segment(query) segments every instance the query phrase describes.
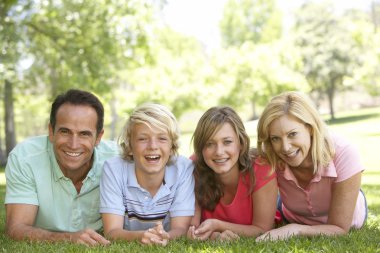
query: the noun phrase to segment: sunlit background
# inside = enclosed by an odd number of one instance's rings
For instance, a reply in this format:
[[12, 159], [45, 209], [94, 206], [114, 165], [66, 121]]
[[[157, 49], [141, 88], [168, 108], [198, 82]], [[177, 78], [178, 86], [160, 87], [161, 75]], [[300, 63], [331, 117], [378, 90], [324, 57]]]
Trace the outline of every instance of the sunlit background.
[[218, 0], [132, 0], [128, 1], [108, 0], [2, 0], [0, 4], [0, 145], [0, 160], [4, 161], [5, 156], [15, 144], [32, 135], [46, 134], [51, 101], [58, 94], [70, 88], [80, 88], [92, 91], [100, 97], [106, 108], [105, 138], [116, 140], [131, 110], [137, 105], [149, 101], [163, 104], [169, 107], [177, 117], [183, 134], [181, 152], [187, 155], [192, 152], [189, 140], [200, 115], [208, 108], [215, 105], [231, 105], [241, 116], [253, 141], [255, 137], [255, 125], [262, 109], [271, 97], [285, 90], [299, 90], [308, 93], [322, 114], [328, 119], [341, 112], [380, 105], [380, 0], [346, 1], [332, 1]]

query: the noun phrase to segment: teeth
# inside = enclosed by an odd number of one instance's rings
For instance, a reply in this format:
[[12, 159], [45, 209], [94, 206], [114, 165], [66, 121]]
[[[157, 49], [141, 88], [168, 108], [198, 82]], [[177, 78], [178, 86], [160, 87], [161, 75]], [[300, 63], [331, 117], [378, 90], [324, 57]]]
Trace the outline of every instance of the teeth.
[[218, 163], [222, 163], [227, 161], [229, 159], [226, 158], [224, 159], [215, 159], [214, 162]]
[[296, 156], [297, 152], [298, 151], [294, 151], [294, 152], [287, 154], [284, 155], [288, 157], [290, 158]]
[[75, 152], [65, 152], [66, 154], [70, 156], [75, 157], [79, 156], [81, 153]]
[[144, 156], [148, 159], [157, 159], [161, 156], [157, 155], [153, 155], [149, 156]]

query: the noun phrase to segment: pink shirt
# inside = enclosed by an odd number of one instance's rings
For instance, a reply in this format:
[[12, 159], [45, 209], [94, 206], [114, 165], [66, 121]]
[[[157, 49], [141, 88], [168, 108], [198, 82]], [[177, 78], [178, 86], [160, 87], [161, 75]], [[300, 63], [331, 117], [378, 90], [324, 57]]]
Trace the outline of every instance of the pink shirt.
[[[332, 137], [335, 145], [336, 155], [326, 168], [320, 169], [305, 189], [300, 187], [294, 175], [287, 165], [284, 169], [277, 169], [277, 178], [283, 205], [282, 206], [284, 216], [289, 222], [309, 225], [326, 224], [328, 217], [328, 213], [332, 196], [332, 190], [333, 184], [343, 181], [364, 170], [360, 162], [358, 152], [355, 147], [340, 137], [333, 135]], [[364, 223], [366, 214], [366, 207], [364, 195], [359, 192], [351, 226], [359, 229]]]
[[[248, 193], [250, 185], [249, 182], [249, 174], [243, 174], [241, 173], [239, 178], [238, 187], [235, 196], [233, 200], [230, 204], [226, 205], [220, 202], [215, 207], [214, 211], [210, 211], [202, 208], [201, 222], [202, 221], [213, 218], [237, 224], [243, 224], [248, 225], [252, 224], [253, 220], [253, 202], [252, 195]], [[275, 173], [270, 174], [270, 165], [261, 165], [256, 161], [252, 163], [255, 175], [255, 185], [253, 191], [255, 192], [265, 185], [270, 181], [276, 177]], [[242, 178], [245, 177], [245, 180]]]

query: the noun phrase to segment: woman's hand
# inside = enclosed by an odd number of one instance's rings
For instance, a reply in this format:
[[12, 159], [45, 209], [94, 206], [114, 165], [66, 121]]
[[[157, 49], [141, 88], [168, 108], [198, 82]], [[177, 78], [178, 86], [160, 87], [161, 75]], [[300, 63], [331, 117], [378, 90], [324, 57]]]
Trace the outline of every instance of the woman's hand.
[[231, 241], [240, 239], [239, 235], [229, 230], [226, 230], [222, 232], [213, 232], [212, 236], [211, 237], [212, 240], [221, 241]]
[[194, 234], [198, 240], [205, 240], [209, 239], [213, 232], [218, 230], [218, 229], [217, 225], [218, 221], [217, 219], [207, 219], [200, 224], [199, 227], [194, 230]]
[[284, 240], [296, 235], [301, 235], [301, 232], [305, 226], [306, 225], [294, 224], [288, 224], [288, 225], [275, 229], [269, 231], [256, 238], [256, 241], [275, 240]]

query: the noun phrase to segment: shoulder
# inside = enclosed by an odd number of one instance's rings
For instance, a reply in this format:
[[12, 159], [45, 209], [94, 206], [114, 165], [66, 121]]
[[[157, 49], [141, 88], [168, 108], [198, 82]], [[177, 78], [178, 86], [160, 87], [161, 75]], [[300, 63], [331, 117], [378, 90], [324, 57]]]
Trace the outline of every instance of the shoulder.
[[252, 166], [253, 170], [256, 175], [259, 174], [264, 174], [268, 175], [272, 174], [271, 171], [272, 173], [271, 167], [267, 161], [263, 158], [259, 157], [260, 158], [253, 159], [252, 162]]
[[124, 167], [128, 167], [129, 162], [125, 160], [118, 156], [113, 157], [109, 158], [104, 162], [104, 170], [120, 170]]
[[104, 154], [108, 153], [113, 154], [119, 154], [120, 152], [119, 146], [118, 145], [116, 141], [108, 140], [101, 140], [99, 144], [95, 147], [96, 152], [104, 153]]
[[10, 153], [15, 154], [21, 156], [25, 158], [25, 157], [38, 155], [42, 153], [47, 153], [49, 144], [50, 142], [48, 136], [44, 135], [45, 136], [37, 136], [28, 138], [16, 145], [16, 147]]
[[357, 149], [358, 148], [345, 138], [339, 135], [334, 133], [335, 134], [331, 134], [331, 138], [333, 142], [335, 150], [335, 156], [334, 160], [337, 159], [342, 159], [340, 158], [349, 159], [350, 157], [354, 157], [358, 156], [359, 152]]
[[192, 160], [184, 156], [180, 155], [179, 155], [172, 158], [172, 162], [171, 165], [168, 166], [168, 168], [175, 169], [179, 175], [183, 174], [192, 173], [194, 168], [194, 166]]

